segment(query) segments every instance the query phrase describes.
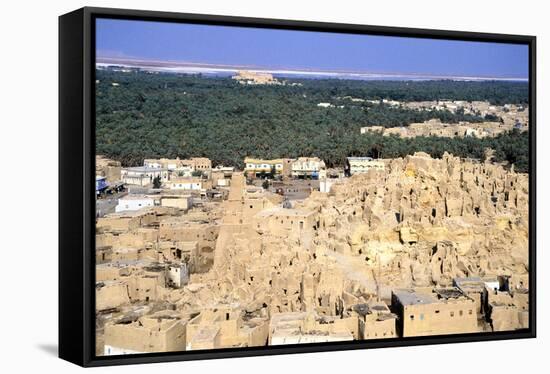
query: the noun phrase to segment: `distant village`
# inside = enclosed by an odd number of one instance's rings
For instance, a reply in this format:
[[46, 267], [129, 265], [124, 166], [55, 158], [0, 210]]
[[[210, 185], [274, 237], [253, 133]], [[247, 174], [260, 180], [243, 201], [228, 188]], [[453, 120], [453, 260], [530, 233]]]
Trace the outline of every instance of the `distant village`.
[[411, 123], [406, 126], [387, 128], [377, 125], [364, 126], [360, 130], [360, 134], [379, 133], [385, 136], [395, 135], [404, 138], [412, 138], [420, 136], [432, 136], [454, 138], [474, 137], [478, 138], [493, 137], [515, 129], [522, 131], [529, 131], [529, 108], [523, 105], [507, 104], [501, 106], [493, 105], [486, 101], [456, 101], [447, 100], [412, 102], [406, 102], [391, 100], [367, 100], [348, 96], [338, 98], [338, 104], [326, 103], [319, 103], [318, 106], [328, 108], [344, 108], [346, 101], [357, 102], [365, 102], [375, 105], [387, 105], [391, 107], [401, 107], [420, 111], [425, 110], [448, 111], [452, 113], [460, 112], [484, 117], [489, 116], [496, 120], [476, 123], [472, 122], [444, 123], [437, 119], [433, 119], [420, 123]]
[[[119, 162], [97, 155], [96, 160], [96, 192], [98, 200], [97, 218], [115, 212], [134, 211], [145, 207], [162, 206], [170, 206], [183, 209], [189, 209], [195, 199], [208, 199], [220, 202], [228, 197], [232, 174], [236, 171], [234, 167], [219, 165], [213, 167], [209, 158], [173, 159], [145, 159], [143, 166], [123, 168]], [[244, 161], [245, 167], [241, 172], [251, 186], [277, 194], [287, 202], [306, 198], [314, 190], [328, 193], [332, 184], [340, 182], [346, 177], [356, 174], [365, 173], [372, 169], [384, 170], [384, 162], [370, 157], [348, 157], [344, 168], [336, 169], [327, 169], [324, 162], [316, 157], [302, 157], [295, 159], [287, 158], [266, 160], [247, 157]], [[112, 204], [103, 204], [106, 200]]]
[[268, 160], [246, 157], [243, 171], [226, 165], [213, 165], [209, 158], [145, 159], [142, 166], [128, 167], [98, 154], [96, 158], [96, 354], [106, 355], [357, 340], [515, 330], [528, 327], [528, 176], [487, 161], [465, 160], [446, 153], [441, 160], [421, 152], [399, 159], [373, 159], [369, 157], [348, 157], [342, 169], [329, 169], [317, 156]]
[[[438, 120], [434, 119], [421, 123], [413, 123], [403, 127], [387, 128], [372, 124], [361, 128], [361, 134], [372, 132], [379, 132], [386, 136], [395, 135], [405, 138], [410, 138], [418, 136], [459, 137], [493, 137], [505, 132], [515, 129], [522, 131], [528, 131], [529, 110], [527, 105], [507, 104], [501, 106], [492, 104], [487, 101], [442, 100], [432, 101], [403, 101], [384, 99], [378, 100], [366, 99], [349, 96], [335, 97], [334, 102], [321, 102], [316, 105], [322, 108], [329, 108], [342, 109], [346, 107], [346, 103], [364, 103], [374, 105], [384, 105], [396, 108], [403, 108], [422, 111], [447, 111], [454, 113], [470, 114], [484, 117], [489, 116], [496, 120], [478, 123], [463, 122], [459, 123], [443, 123]], [[252, 71], [238, 71], [236, 75], [232, 76], [232, 79], [243, 85], [284, 85], [288, 83], [274, 78], [272, 74]], [[298, 82], [291, 85], [300, 85]]]

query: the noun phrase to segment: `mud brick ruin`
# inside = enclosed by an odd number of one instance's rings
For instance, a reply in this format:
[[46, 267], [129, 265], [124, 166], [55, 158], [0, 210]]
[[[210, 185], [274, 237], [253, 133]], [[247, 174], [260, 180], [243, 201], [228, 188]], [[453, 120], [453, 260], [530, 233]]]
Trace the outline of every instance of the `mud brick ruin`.
[[243, 172], [230, 170], [226, 175], [224, 198], [215, 200], [193, 195], [187, 204], [179, 206], [156, 206], [106, 215], [97, 219], [96, 264], [97, 354], [104, 355], [143, 352], [187, 350], [401, 337], [520, 329], [528, 326], [528, 176], [492, 163], [460, 159], [449, 154], [435, 160], [423, 152], [403, 158], [382, 160], [385, 168], [376, 168], [337, 180], [327, 193], [313, 190], [307, 198], [290, 202], [269, 190], [248, 184]]

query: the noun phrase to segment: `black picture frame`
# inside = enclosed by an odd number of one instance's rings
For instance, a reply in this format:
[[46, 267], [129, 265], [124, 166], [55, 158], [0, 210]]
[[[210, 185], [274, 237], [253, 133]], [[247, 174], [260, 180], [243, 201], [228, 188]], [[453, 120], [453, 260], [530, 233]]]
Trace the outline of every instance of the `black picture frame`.
[[[420, 29], [302, 21], [266, 19], [134, 10], [85, 7], [59, 17], [59, 357], [81, 366], [97, 366], [267, 355], [435, 344], [528, 338], [536, 338], [536, 37], [530, 36]], [[524, 44], [529, 47], [530, 154], [529, 159], [529, 329], [516, 331], [391, 339], [240, 348], [96, 357], [94, 340], [95, 336], [95, 255], [95, 191], [93, 187], [95, 164], [95, 139], [94, 135], [95, 95], [94, 77], [95, 71], [95, 18], [108, 18], [265, 28], [337, 32], [342, 33], [416, 37], [421, 38]]]

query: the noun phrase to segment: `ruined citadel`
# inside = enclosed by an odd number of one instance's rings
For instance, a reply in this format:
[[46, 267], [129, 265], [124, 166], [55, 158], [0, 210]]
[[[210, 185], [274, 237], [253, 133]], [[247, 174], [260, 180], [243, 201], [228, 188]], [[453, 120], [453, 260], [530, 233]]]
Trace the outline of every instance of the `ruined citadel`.
[[242, 84], [253, 85], [279, 85], [283, 83], [274, 78], [272, 74], [264, 72], [250, 71], [240, 70], [242, 71], [238, 71], [236, 75], [232, 76], [232, 79]]
[[101, 355], [374, 339], [512, 330], [528, 327], [528, 231], [528, 176], [489, 162], [465, 160], [447, 154], [436, 160], [423, 152], [403, 158], [375, 161], [383, 166], [337, 180], [326, 193], [314, 189], [307, 198], [287, 201], [281, 195], [249, 184], [243, 172], [228, 170], [221, 174], [227, 193], [220, 198], [182, 205], [157, 204], [137, 210], [108, 214], [96, 220], [96, 351]]

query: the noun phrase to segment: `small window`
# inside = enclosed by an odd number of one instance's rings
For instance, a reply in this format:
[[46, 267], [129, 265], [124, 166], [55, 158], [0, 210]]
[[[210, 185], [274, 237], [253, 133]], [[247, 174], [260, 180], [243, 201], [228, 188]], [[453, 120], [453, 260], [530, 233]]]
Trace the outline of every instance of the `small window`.
[[469, 315], [472, 315], [473, 313], [473, 311], [471, 310], [469, 310]]
[[435, 310], [435, 313], [438, 314], [441, 312], [439, 310]]
[[420, 314], [420, 320], [424, 320], [424, 314]]
[[454, 311], [451, 311], [450, 313], [450, 317], [454, 317]]
[[461, 316], [463, 316], [463, 312], [461, 309], [459, 312], [459, 316], [463, 317]]
[[410, 315], [411, 322], [413, 319], [414, 321], [414, 315]]

